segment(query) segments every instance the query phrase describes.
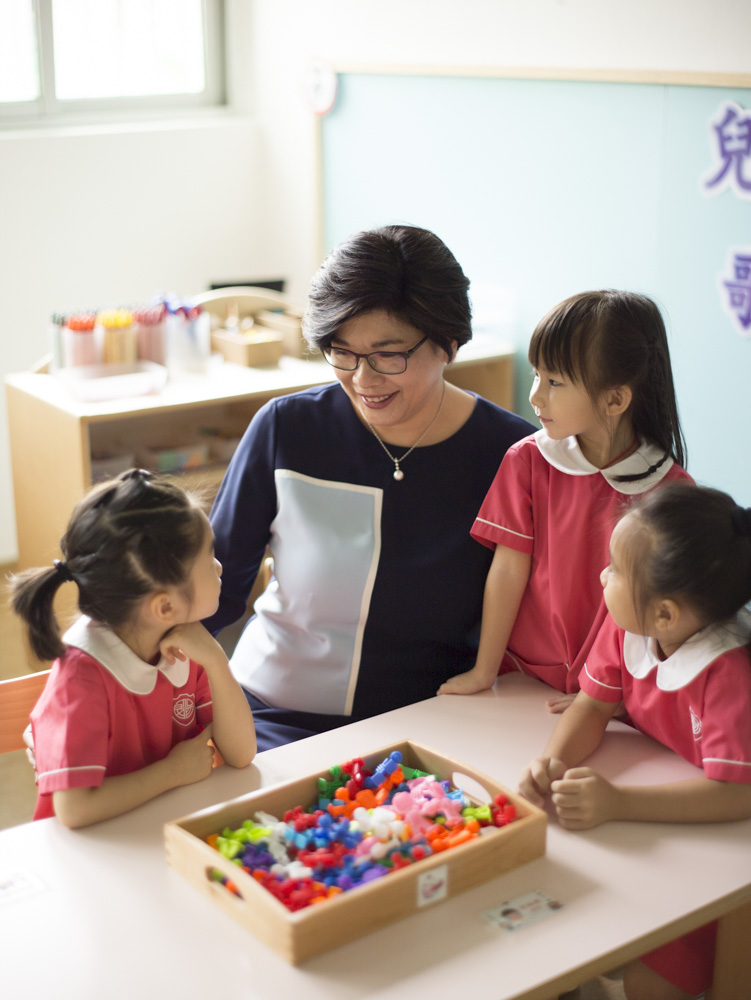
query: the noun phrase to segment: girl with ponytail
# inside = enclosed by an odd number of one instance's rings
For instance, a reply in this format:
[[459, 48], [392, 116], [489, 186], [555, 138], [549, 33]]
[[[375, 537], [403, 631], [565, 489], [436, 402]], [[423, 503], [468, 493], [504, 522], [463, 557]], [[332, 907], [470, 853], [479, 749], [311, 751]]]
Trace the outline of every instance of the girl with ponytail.
[[[39, 796], [34, 819], [56, 815], [66, 826], [79, 827], [123, 813], [173, 787], [202, 779], [211, 772], [213, 757], [212, 739], [227, 763], [241, 767], [251, 762], [257, 748], [252, 716], [241, 689], [231, 674], [225, 653], [200, 622], [217, 610], [221, 585], [221, 564], [215, 559], [213, 536], [207, 517], [195, 499], [170, 482], [135, 469], [94, 488], [75, 508], [61, 543], [63, 559], [56, 559], [52, 566], [24, 571], [11, 580], [11, 605], [26, 623], [31, 647], [41, 660], [55, 660], [49, 680], [31, 716]], [[62, 636], [52, 604], [60, 585], [75, 583], [81, 616]]]

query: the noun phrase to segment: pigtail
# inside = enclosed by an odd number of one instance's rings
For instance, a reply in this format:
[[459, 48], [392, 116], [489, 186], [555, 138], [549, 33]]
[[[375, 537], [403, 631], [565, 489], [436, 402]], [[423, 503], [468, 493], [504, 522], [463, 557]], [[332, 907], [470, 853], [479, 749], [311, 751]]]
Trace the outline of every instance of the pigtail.
[[65, 647], [62, 641], [60, 628], [54, 610], [54, 598], [61, 584], [73, 579], [65, 563], [56, 560], [53, 567], [45, 568], [28, 569], [12, 576], [10, 582], [10, 601], [12, 609], [25, 622], [30, 645], [36, 657], [44, 661], [52, 660], [64, 654]]

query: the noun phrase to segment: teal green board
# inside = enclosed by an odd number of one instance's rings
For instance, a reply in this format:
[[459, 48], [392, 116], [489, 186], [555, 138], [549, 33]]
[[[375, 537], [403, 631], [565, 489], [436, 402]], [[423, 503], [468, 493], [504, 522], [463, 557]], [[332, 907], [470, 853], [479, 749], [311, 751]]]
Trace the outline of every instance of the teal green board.
[[[476, 287], [507, 290], [515, 305], [511, 336], [517, 351], [517, 411], [531, 417], [526, 349], [533, 327], [549, 308], [570, 294], [592, 288], [615, 287], [647, 293], [660, 304], [669, 330], [681, 413], [689, 449], [689, 469], [697, 480], [729, 491], [746, 505], [751, 505], [750, 407], [751, 336], [729, 315], [723, 277], [732, 278], [731, 248], [751, 248], [751, 200], [730, 189], [709, 197], [702, 192], [702, 180], [722, 164], [709, 127], [725, 100], [751, 112], [751, 90], [654, 84], [559, 82], [480, 77], [454, 77], [342, 73], [336, 107], [321, 123], [324, 238], [327, 250], [357, 230], [398, 221], [431, 228], [447, 243]], [[751, 137], [747, 157], [738, 159], [751, 183]]]

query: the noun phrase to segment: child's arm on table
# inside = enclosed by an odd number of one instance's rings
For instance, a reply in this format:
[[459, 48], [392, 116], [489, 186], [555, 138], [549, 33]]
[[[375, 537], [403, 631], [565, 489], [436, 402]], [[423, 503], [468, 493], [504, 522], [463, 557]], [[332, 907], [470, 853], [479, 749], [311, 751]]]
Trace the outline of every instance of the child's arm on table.
[[475, 666], [467, 672], [453, 676], [439, 688], [438, 694], [471, 694], [490, 688], [496, 679], [529, 577], [531, 565], [531, 555], [498, 545], [489, 570], [484, 591], [480, 641]]
[[562, 715], [541, 758], [532, 761], [522, 777], [519, 790], [534, 803], [541, 804], [547, 794], [551, 794], [561, 825], [568, 829], [588, 829], [608, 820], [660, 822], [723, 822], [751, 818], [751, 785], [719, 781], [703, 777], [654, 786], [617, 786], [587, 767], [577, 767], [599, 744], [608, 722], [620, 704], [601, 702], [580, 691], [574, 702]]
[[601, 702], [580, 691], [560, 717], [542, 755], [529, 764], [520, 781], [520, 792], [536, 805], [542, 805], [545, 796], [551, 793], [553, 782], [563, 777], [568, 769], [580, 763], [599, 746], [609, 720], [619, 704]]
[[220, 645], [199, 621], [176, 626], [160, 643], [161, 652], [170, 662], [187, 657], [202, 666], [208, 677], [212, 695], [212, 739], [227, 764], [236, 767], [245, 767], [253, 760], [257, 748], [254, 724], [251, 711], [243, 690], [230, 671], [227, 657]]
[[120, 815], [149, 801], [165, 791], [206, 778], [211, 772], [213, 764], [213, 748], [208, 742], [211, 738], [227, 763], [237, 767], [247, 766], [256, 754], [256, 737], [251, 711], [241, 688], [230, 672], [227, 658], [219, 644], [199, 622], [176, 626], [160, 644], [161, 651], [170, 662], [188, 657], [203, 667], [209, 679], [212, 696], [213, 722], [200, 735], [176, 744], [165, 758], [134, 772], [105, 778], [100, 786], [61, 790], [52, 794], [55, 813], [64, 825], [72, 828], [81, 827]]
[[679, 782], [650, 786], [618, 786], [612, 784], [589, 768], [575, 768], [566, 772], [564, 779], [553, 782], [553, 800], [562, 826], [568, 829], [587, 829], [609, 820], [688, 823], [733, 821], [751, 818], [751, 785], [714, 780], [703, 776]]
[[53, 792], [54, 812], [65, 826], [72, 828], [82, 827], [120, 815], [149, 801], [167, 790], [201, 780], [210, 774], [213, 766], [213, 748], [208, 742], [211, 737], [211, 726], [194, 738], [176, 744], [165, 758], [134, 772], [105, 778], [99, 787], [74, 788]]

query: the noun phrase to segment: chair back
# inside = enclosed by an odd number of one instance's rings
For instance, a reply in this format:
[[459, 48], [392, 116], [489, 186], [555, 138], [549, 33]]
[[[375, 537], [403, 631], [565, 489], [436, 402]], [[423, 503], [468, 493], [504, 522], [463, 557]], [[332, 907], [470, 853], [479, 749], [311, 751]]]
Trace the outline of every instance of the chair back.
[[227, 320], [230, 306], [237, 309], [239, 318], [251, 315], [261, 310], [282, 310], [291, 306], [291, 301], [284, 295], [275, 291], [253, 286], [231, 286], [200, 294], [191, 297], [191, 301], [211, 314], [215, 315], [223, 321]]
[[29, 717], [46, 684], [50, 673], [50, 669], [6, 680], [0, 682], [0, 754], [27, 749], [23, 738], [23, 733], [29, 724]]

